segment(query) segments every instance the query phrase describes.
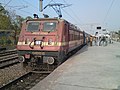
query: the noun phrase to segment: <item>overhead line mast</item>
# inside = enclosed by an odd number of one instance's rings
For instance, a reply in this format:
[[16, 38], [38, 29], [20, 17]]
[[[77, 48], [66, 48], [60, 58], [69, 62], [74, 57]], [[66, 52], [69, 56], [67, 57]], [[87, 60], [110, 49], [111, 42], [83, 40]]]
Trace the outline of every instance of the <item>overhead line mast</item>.
[[43, 6], [43, 0], [40, 0], [40, 12], [42, 12]]

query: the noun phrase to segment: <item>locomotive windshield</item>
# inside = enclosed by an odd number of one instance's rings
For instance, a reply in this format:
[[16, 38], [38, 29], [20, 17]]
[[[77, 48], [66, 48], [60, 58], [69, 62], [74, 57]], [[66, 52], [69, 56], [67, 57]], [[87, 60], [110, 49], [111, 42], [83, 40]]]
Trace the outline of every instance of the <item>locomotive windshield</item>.
[[39, 24], [40, 26], [39, 22], [29, 22], [27, 27], [27, 31], [34, 32], [39, 31]]
[[56, 27], [56, 22], [45, 22], [43, 26], [43, 31], [47, 31], [47, 32], [51, 31], [55, 31]]

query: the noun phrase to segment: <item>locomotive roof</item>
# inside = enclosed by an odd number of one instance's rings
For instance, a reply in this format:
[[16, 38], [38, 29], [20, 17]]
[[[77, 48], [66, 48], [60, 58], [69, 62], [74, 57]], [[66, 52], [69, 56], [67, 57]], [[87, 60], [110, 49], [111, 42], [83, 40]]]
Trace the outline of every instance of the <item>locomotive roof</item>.
[[55, 21], [53, 20], [57, 21], [55, 20], [60, 21], [67, 21], [65, 22], [72, 24], [70, 25], [75, 25], [71, 23], [64, 19], [54, 18], [34, 18], [36, 19], [26, 20], [26, 22], [29, 21], [41, 21], [48, 20]]
[[61, 21], [65, 21], [67, 20], [56, 18], [39, 18], [35, 19], [27, 20], [28, 21], [39, 21], [50, 20], [54, 20]]

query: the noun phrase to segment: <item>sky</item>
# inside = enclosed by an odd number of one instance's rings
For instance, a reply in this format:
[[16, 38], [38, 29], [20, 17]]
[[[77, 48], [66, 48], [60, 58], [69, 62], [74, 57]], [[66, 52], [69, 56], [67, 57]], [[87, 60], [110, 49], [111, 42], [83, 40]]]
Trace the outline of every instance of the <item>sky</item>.
[[[71, 4], [71, 6], [60, 9], [62, 10], [62, 18], [65, 19], [70, 22], [74, 24], [79, 27], [85, 31], [94, 33], [96, 29], [96, 27], [101, 26], [103, 30], [104, 29], [107, 29], [108, 31], [119, 30], [120, 28], [120, 0], [43, 0], [43, 6], [44, 8], [47, 4], [58, 3], [67, 4]], [[36, 13], [40, 16], [38, 17], [42, 17], [42, 16], [39, 10], [39, 0], [0, 0], [0, 4], [1, 2], [4, 7], [5, 5], [5, 8], [11, 11], [14, 11], [17, 15], [21, 15], [23, 17], [32, 16], [33, 18], [33, 14]], [[57, 17], [57, 15], [53, 9], [49, 7], [48, 7], [42, 12], [46, 14], [47, 14], [51, 17]]]

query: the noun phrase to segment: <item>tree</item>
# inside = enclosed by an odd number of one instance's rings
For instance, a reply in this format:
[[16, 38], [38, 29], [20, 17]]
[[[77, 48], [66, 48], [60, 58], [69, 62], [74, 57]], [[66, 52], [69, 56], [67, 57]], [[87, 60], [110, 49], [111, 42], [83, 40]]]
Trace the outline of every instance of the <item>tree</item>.
[[1, 4], [0, 2], [0, 14], [4, 15], [8, 15], [8, 11], [6, 10], [5, 9]]
[[21, 29], [22, 25], [22, 23], [25, 19], [19, 15], [16, 15], [16, 20], [15, 21], [18, 27]]
[[0, 29], [7, 30], [11, 29], [11, 25], [12, 25], [10, 20], [9, 17], [8, 17], [5, 15], [0, 15]]
[[[8, 9], [7, 11], [4, 6], [3, 7], [1, 3], [0, 5], [0, 30], [13, 30], [12, 32], [10, 31], [10, 38], [12, 38], [12, 41], [16, 41], [14, 42], [15, 46], [17, 42], [17, 37], [20, 32], [22, 26], [22, 22], [25, 20], [30, 20], [33, 18], [29, 16], [25, 18], [24, 18], [19, 15], [16, 15], [15, 11], [10, 11], [10, 9], [8, 13]], [[6, 42], [2, 42], [5, 41], [5, 38], [2, 38], [1, 43], [5, 43]], [[10, 41], [7, 42], [10, 43]]]
[[11, 25], [11, 21], [7, 10], [5, 10], [5, 9], [0, 3], [0, 29], [2, 29], [6, 30], [10, 29], [12, 24]]
[[[13, 42], [14, 40], [16, 45], [17, 39], [16, 37], [17, 35], [18, 30], [20, 33], [20, 27], [22, 26], [19, 26], [19, 22], [17, 22], [16, 16], [18, 15], [15, 15], [15, 13], [11, 11], [12, 12], [9, 12], [6, 10], [5, 9], [0, 3], [0, 30], [5, 30], [3, 31], [7, 30], [14, 30], [12, 32], [10, 31], [11, 32], [10, 36], [14, 39]], [[21, 21], [21, 23], [22, 23], [22, 22]], [[7, 32], [8, 32], [9, 31], [7, 31]]]

